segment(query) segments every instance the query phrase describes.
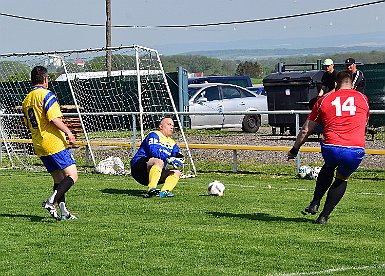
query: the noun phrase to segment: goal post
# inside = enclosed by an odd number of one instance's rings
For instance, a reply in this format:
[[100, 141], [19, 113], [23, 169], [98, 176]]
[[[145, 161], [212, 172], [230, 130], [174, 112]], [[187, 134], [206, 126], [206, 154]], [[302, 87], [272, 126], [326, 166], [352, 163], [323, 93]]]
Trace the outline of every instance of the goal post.
[[[107, 71], [105, 59], [107, 51], [105, 48], [54, 52], [0, 55], [0, 106], [4, 114], [10, 114], [18, 118], [20, 127], [23, 128], [21, 121], [21, 109], [10, 108], [16, 106], [20, 106], [24, 97], [31, 89], [29, 78], [30, 70], [37, 65], [44, 65], [49, 71], [49, 89], [55, 93], [65, 115], [65, 121], [76, 134], [79, 141], [86, 145], [85, 149], [75, 149], [77, 162], [84, 162], [91, 161], [94, 168], [101, 161], [111, 156], [120, 157], [128, 171], [129, 162], [136, 150], [135, 145], [140, 143], [147, 133], [158, 128], [160, 120], [165, 116], [173, 118], [175, 125], [175, 131], [174, 140], [179, 144], [183, 144], [181, 149], [186, 157], [185, 175], [196, 176], [196, 171], [174, 100], [167, 82], [166, 77], [159, 55], [156, 50], [136, 45], [131, 46], [111, 47], [107, 49], [111, 54], [111, 71]], [[23, 133], [12, 128], [14, 123], [10, 122], [4, 128], [5, 136], [2, 141], [10, 145], [10, 137], [24, 139], [28, 131], [24, 126]], [[1, 100], [8, 94], [16, 96], [5, 100]], [[6, 120], [7, 116], [2, 116], [2, 121]]]

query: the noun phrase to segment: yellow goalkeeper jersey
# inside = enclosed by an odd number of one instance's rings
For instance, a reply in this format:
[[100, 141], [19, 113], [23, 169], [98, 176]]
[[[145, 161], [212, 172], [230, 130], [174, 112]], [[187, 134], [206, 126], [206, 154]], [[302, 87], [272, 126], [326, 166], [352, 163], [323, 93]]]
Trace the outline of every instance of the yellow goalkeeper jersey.
[[62, 117], [62, 113], [56, 97], [53, 92], [50, 91], [41, 86], [37, 86], [27, 95], [22, 104], [22, 108], [26, 125], [30, 130], [35, 151], [38, 156], [45, 156], [57, 153], [67, 148], [67, 144], [64, 133], [55, 126], [51, 121], [56, 118]]

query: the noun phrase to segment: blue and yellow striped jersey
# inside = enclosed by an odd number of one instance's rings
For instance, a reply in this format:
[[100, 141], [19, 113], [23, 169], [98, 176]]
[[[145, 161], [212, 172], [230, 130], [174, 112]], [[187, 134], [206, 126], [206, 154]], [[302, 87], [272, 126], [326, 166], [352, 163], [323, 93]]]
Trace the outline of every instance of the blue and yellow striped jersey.
[[22, 108], [26, 124], [30, 130], [35, 151], [38, 156], [45, 156], [54, 154], [63, 150], [68, 147], [65, 137], [65, 134], [54, 125], [51, 121], [56, 118], [62, 117], [62, 113], [56, 97], [53, 92], [50, 91], [41, 86], [36, 86], [25, 98], [22, 104]]
[[167, 137], [163, 135], [160, 131], [151, 131], [145, 138], [142, 142], [138, 151], [132, 159], [131, 162], [131, 168], [140, 158], [147, 157], [153, 157], [158, 158], [164, 161], [164, 168], [167, 164], [167, 159], [170, 157], [176, 157], [178, 152], [179, 152], [179, 148], [176, 143], [171, 137]]

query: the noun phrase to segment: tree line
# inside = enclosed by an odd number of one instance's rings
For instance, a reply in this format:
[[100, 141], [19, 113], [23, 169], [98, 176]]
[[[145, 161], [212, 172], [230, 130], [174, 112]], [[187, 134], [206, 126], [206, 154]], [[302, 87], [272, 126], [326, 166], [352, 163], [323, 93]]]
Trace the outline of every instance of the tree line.
[[343, 63], [347, 57], [351, 57], [365, 64], [374, 63], [385, 63], [385, 52], [379, 51], [372, 51], [370, 52], [337, 53], [332, 55], [312, 55], [300, 56], [282, 57], [263, 59], [256, 61], [226, 60], [211, 57], [196, 55], [183, 55], [161, 56], [161, 59], [165, 72], [175, 72], [177, 67], [181, 66], [190, 72], [201, 72], [205, 75], [226, 75], [230, 76], [245, 75], [255, 78], [262, 78], [275, 71], [276, 73], [277, 63], [293, 64], [316, 63], [318, 59], [323, 60], [330, 57], [335, 63]]
[[209, 57], [196, 55], [176, 55], [172, 56], [162, 56], [161, 59], [165, 72], [171, 72], [175, 71], [178, 66], [180, 66], [192, 73], [202, 73], [205, 75], [222, 75], [226, 76], [245, 75], [249, 76], [253, 78], [262, 77], [265, 72], [264, 68], [258, 62], [254, 61], [223, 60], [216, 58]]
[[[330, 57], [336, 64], [343, 63], [346, 58], [351, 57], [365, 64], [385, 62], [385, 52], [381, 51], [373, 51], [369, 52], [338, 53], [331, 55], [313, 55], [295, 56], [274, 58], [262, 59], [257, 61], [251, 60], [222, 59], [198, 55], [184, 55], [160, 56], [165, 72], [176, 72], [178, 65], [193, 73], [198, 73], [202, 72], [205, 75], [218, 75], [231, 76], [244, 75], [261, 79], [273, 72], [276, 72], [278, 63], [293, 64], [316, 63], [318, 59], [323, 60]], [[21, 63], [16, 61], [10, 62], [0, 62], [0, 81], [8, 81], [25, 80], [29, 79], [30, 69]], [[86, 63], [82, 71], [101, 71], [105, 70], [104, 55], [93, 59]], [[111, 69], [120, 68], [120, 64], [129, 64], [132, 68], [135, 64], [131, 56], [113, 56], [113, 63], [115, 66]], [[61, 67], [57, 72], [52, 73], [51, 79], [55, 79], [56, 77], [64, 72]]]

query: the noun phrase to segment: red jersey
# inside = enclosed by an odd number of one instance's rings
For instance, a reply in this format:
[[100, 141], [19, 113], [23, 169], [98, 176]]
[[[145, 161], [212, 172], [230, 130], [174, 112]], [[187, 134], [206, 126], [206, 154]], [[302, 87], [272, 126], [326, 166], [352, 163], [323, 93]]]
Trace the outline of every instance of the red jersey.
[[367, 121], [369, 117], [369, 106], [367, 97], [363, 94], [357, 91], [350, 89], [341, 89], [334, 92], [328, 93], [317, 101], [307, 119], [313, 121], [320, 123], [324, 126], [323, 135], [323, 143], [331, 145], [350, 147], [356, 147], [365, 148], [365, 134]]

